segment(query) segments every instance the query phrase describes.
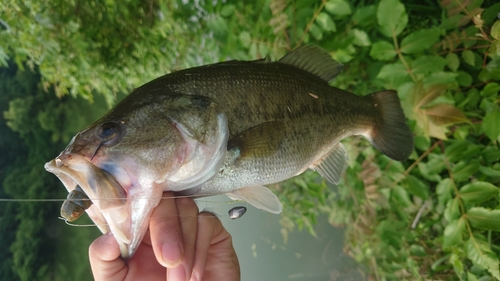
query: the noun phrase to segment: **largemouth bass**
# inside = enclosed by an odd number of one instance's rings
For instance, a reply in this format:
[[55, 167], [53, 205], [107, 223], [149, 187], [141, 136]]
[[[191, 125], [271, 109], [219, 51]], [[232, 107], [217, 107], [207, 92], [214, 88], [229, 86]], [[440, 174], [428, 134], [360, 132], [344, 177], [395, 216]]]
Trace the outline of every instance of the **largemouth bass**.
[[340, 72], [342, 65], [332, 59], [327, 52], [317, 47], [307, 46], [297, 49], [275, 62], [266, 59], [253, 61], [230, 61], [187, 69], [162, 76], [136, 89], [104, 116], [76, 135], [61, 154], [45, 165], [46, 169], [59, 177], [69, 192], [79, 186], [94, 203], [86, 211], [103, 232], [112, 231], [119, 244], [123, 258], [133, 255], [146, 231], [152, 210], [159, 202], [163, 191], [172, 191], [179, 195], [203, 196], [226, 194], [233, 198], [244, 200], [258, 208], [274, 213], [281, 212], [282, 207], [278, 199], [265, 185], [279, 182], [300, 174], [307, 169], [316, 170], [330, 182], [337, 184], [347, 165], [347, 153], [340, 140], [353, 135], [364, 135], [378, 149], [394, 160], [405, 160], [413, 150], [413, 140], [395, 91], [387, 90], [361, 97], [328, 85]]

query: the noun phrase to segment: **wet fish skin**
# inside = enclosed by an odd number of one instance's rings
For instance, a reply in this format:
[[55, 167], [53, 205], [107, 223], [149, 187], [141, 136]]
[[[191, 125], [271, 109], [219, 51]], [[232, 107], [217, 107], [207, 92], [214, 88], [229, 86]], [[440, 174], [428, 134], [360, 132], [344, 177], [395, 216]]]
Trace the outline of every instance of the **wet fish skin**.
[[[413, 140], [395, 91], [384, 91], [361, 97], [331, 86], [327, 83], [339, 74], [342, 65], [331, 59], [330, 55], [320, 48], [308, 46], [297, 49], [276, 62], [267, 60], [226, 62], [183, 70], [160, 77], [136, 89], [107, 114], [76, 135], [66, 149], [54, 160], [46, 164], [46, 168], [60, 177], [69, 192], [79, 184], [89, 197], [98, 198], [103, 195], [121, 198], [123, 189], [127, 194], [126, 209], [110, 203], [106, 207], [96, 204], [100, 214], [94, 214], [93, 220], [107, 221], [121, 246], [123, 257], [132, 256], [147, 228], [147, 222], [152, 210], [158, 203], [163, 191], [173, 191], [179, 195], [205, 196], [224, 193], [233, 198], [242, 199], [259, 208], [275, 213], [281, 212], [281, 205], [276, 196], [263, 185], [279, 182], [299, 174], [309, 168], [316, 170], [329, 181], [337, 184], [346, 167], [347, 154], [340, 140], [352, 135], [364, 135], [380, 150], [392, 159], [405, 160], [413, 150]], [[106, 191], [93, 188], [91, 182], [100, 182]]]

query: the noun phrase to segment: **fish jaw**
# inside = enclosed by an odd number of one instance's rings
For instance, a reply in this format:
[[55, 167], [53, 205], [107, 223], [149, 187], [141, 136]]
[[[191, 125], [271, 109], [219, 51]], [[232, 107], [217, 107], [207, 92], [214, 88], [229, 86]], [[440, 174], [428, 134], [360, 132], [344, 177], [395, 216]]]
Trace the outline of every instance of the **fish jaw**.
[[[136, 181], [131, 177], [127, 179], [126, 172], [121, 172], [119, 177], [115, 177], [104, 170], [99, 168], [79, 154], [64, 153], [44, 165], [45, 169], [58, 177], [70, 193], [78, 184], [94, 204], [86, 210], [89, 216], [103, 233], [112, 232], [118, 242], [122, 258], [129, 258], [135, 253], [147, 230], [152, 211], [159, 203], [162, 193], [162, 186], [149, 184], [148, 177], [144, 176], [140, 181]], [[141, 188], [148, 185], [152, 188]]]

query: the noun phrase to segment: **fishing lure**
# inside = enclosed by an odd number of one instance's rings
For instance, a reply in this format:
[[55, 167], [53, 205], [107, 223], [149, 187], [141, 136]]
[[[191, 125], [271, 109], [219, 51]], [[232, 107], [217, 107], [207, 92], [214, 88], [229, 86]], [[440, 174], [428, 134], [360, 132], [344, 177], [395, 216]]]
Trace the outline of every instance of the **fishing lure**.
[[78, 219], [85, 211], [87, 209], [93, 204], [92, 202], [79, 185], [77, 185], [74, 190], [73, 190], [68, 194], [67, 198], [63, 203], [61, 207], [61, 216], [67, 221], [72, 222]]

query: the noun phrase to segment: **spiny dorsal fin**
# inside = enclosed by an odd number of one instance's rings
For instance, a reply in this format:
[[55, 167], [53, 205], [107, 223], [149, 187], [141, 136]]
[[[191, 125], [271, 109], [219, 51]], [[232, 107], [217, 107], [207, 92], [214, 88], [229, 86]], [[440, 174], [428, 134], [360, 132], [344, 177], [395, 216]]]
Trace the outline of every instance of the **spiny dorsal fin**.
[[228, 196], [233, 199], [238, 199], [243, 200], [247, 202], [255, 207], [275, 214], [279, 214], [282, 210], [282, 206], [277, 196], [266, 187], [264, 186], [250, 186], [238, 189], [226, 194]]
[[328, 82], [335, 78], [341, 71], [343, 65], [332, 58], [328, 52], [321, 48], [316, 46], [302, 46], [289, 53], [278, 61], [280, 63], [291, 65], [304, 70], [315, 75]]
[[342, 143], [340, 143], [323, 158], [318, 161], [318, 162], [313, 164], [310, 168], [317, 171], [322, 176], [330, 182], [334, 184], [338, 184], [342, 175], [347, 167], [347, 163], [348, 157], [345, 148]]

